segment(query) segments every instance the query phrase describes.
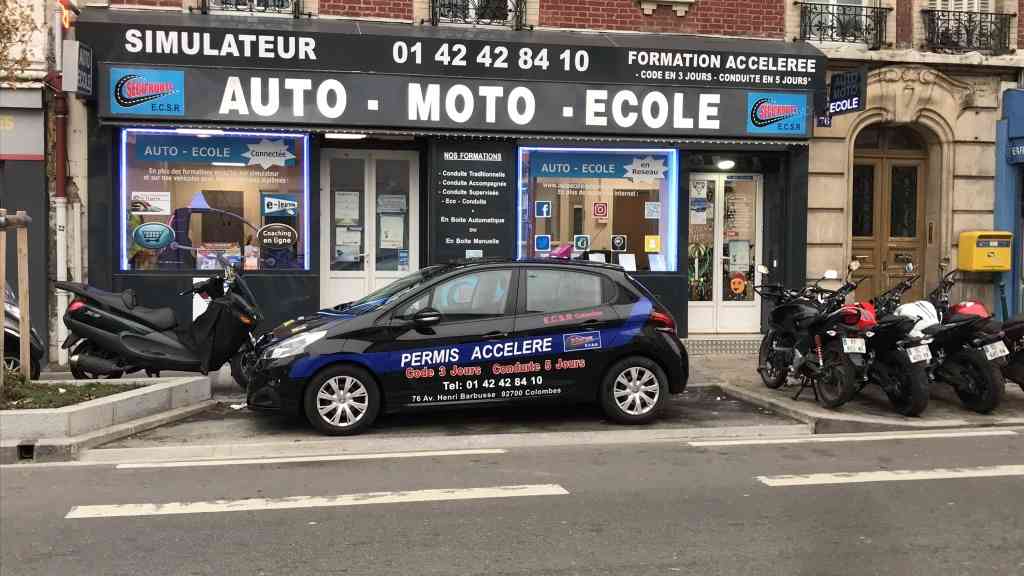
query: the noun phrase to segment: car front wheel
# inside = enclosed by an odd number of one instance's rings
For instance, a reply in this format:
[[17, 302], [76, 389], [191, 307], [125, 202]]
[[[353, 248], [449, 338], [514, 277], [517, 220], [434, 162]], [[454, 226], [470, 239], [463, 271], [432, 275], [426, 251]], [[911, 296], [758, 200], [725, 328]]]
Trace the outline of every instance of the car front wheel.
[[653, 421], [658, 415], [668, 393], [667, 377], [661, 367], [651, 360], [643, 357], [629, 357], [618, 362], [611, 367], [606, 374], [601, 389], [601, 404], [608, 417], [617, 422], [627, 424], [643, 424]]
[[352, 435], [360, 432], [373, 423], [379, 413], [381, 401], [379, 389], [374, 379], [366, 370], [353, 366], [337, 366], [325, 370], [316, 375], [307, 387], [304, 396], [304, 408], [307, 419], [320, 432], [330, 435]]

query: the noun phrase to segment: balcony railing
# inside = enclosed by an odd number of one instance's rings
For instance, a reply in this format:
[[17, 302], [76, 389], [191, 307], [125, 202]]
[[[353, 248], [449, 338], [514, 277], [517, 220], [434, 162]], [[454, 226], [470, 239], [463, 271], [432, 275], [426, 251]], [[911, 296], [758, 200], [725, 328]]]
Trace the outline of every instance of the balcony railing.
[[861, 43], [867, 44], [870, 49], [879, 49], [886, 44], [886, 25], [888, 14], [892, 9], [888, 7], [870, 6], [858, 6], [818, 3], [796, 2], [800, 7], [800, 39], [821, 42]]
[[189, 7], [190, 11], [197, 10], [205, 15], [211, 12], [224, 13], [263, 14], [274, 14], [290, 16], [297, 18], [301, 16], [311, 16], [311, 14], [303, 13], [301, 7], [301, 0], [199, 0], [197, 8]]
[[925, 44], [929, 50], [944, 52], [968, 52], [973, 51], [986, 52], [996, 55], [1010, 53], [1010, 29], [1015, 14], [937, 10], [927, 9], [922, 11], [925, 34]]
[[527, 0], [431, 0], [431, 24], [436, 25], [443, 23], [507, 26], [517, 30], [525, 29], [526, 25], [526, 6]]

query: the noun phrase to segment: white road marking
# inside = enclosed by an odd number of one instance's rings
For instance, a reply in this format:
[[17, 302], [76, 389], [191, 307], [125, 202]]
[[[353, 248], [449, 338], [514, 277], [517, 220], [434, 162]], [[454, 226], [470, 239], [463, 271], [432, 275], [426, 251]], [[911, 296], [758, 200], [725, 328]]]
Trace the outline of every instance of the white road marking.
[[1024, 476], [1024, 465], [1003, 465], [998, 466], [920, 470], [905, 470], [838, 473], [825, 473], [802, 475], [768, 476], [758, 476], [757, 480], [768, 486], [777, 487], [827, 485], [880, 482], [957, 479], [997, 477]]
[[324, 462], [388, 459], [400, 459], [430, 457], [485, 455], [505, 454], [507, 450], [503, 449], [472, 449], [464, 450], [428, 451], [330, 455], [236, 459], [156, 462], [142, 462], [118, 464], [115, 469], [184, 468], [201, 467], [293, 463]]
[[65, 519], [82, 519], [154, 516], [249, 511], [303, 509], [311, 508], [357, 506], [363, 505], [452, 501], [539, 496], [569, 495], [568, 491], [556, 484], [520, 485], [462, 489], [434, 489], [411, 491], [369, 493], [329, 496], [301, 496], [282, 498], [258, 498], [234, 500], [75, 506], [66, 514]]
[[923, 432], [901, 432], [869, 434], [828, 435], [787, 438], [758, 438], [723, 440], [694, 441], [688, 442], [688, 446], [699, 447], [717, 447], [759, 445], [776, 445], [810, 443], [833, 443], [922, 439], [955, 438], [1013, 436], [1019, 435], [1016, 431], [1000, 429], [991, 430], [958, 430]]

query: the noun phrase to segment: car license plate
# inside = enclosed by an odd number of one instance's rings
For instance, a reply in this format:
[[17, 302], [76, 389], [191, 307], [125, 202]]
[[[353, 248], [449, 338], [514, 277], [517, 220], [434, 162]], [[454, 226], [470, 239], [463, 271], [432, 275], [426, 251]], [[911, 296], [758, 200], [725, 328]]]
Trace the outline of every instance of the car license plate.
[[988, 360], [992, 360], [1010, 355], [1008, 349], [1003, 341], [999, 341], [982, 347]]
[[866, 341], [861, 338], [843, 338], [842, 340], [844, 352], [848, 354], [853, 353], [858, 353], [862, 354], [866, 353]]
[[922, 345], [906, 349], [911, 362], [913, 363], [928, 362], [932, 357], [929, 347], [926, 345]]

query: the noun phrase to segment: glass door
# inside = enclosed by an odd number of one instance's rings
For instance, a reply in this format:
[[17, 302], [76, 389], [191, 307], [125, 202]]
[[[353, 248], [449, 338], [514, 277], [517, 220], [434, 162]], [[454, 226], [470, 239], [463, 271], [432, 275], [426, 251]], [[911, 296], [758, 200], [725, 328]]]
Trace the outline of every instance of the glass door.
[[328, 307], [360, 298], [418, 268], [418, 155], [414, 152], [382, 151], [352, 151], [327, 149], [322, 152], [321, 176], [321, 306]]
[[690, 208], [688, 246], [689, 280], [689, 332], [694, 333], [754, 333], [760, 331], [760, 298], [752, 289], [761, 279], [756, 267], [761, 255], [762, 223], [761, 210], [762, 181], [760, 175], [706, 174], [692, 174], [690, 182]]

